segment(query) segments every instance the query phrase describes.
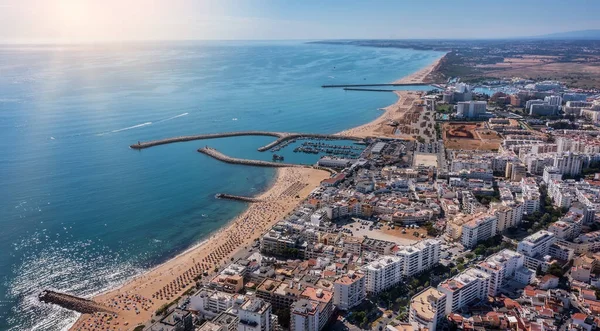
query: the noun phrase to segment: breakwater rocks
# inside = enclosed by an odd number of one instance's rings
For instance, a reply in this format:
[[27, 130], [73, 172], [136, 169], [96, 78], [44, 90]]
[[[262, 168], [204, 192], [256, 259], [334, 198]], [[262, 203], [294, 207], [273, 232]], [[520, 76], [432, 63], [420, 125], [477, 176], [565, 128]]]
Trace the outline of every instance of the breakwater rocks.
[[338, 173], [334, 170], [329, 168], [317, 166], [309, 165], [293, 164], [277, 162], [272, 162], [259, 160], [243, 159], [230, 157], [220, 152], [213, 148], [207, 146], [202, 148], [198, 149], [198, 152], [202, 153], [209, 156], [226, 163], [235, 164], [249, 165], [253, 166], [272, 167], [287, 167], [310, 168], [324, 170], [329, 172], [332, 174]]
[[250, 202], [254, 203], [255, 202], [260, 202], [263, 200], [262, 199], [250, 197], [240, 196], [227, 194], [221, 193], [215, 194], [215, 198], [220, 199], [236, 200], [237, 201]]
[[111, 309], [92, 300], [86, 299], [63, 293], [61, 293], [49, 290], [45, 290], [39, 294], [39, 300], [43, 302], [55, 304], [67, 309], [79, 312], [85, 314], [89, 314], [97, 312], [117, 313]]
[[286, 141], [293, 139], [312, 138], [349, 140], [362, 141], [364, 138], [338, 135], [322, 134], [298, 133], [262, 131], [240, 131], [236, 132], [229, 132], [213, 134], [207, 134], [187, 136], [182, 136], [163, 139], [145, 142], [139, 142], [136, 144], [130, 145], [130, 148], [139, 150], [165, 144], [198, 140], [242, 136], [268, 136], [277, 137], [276, 140], [262, 147], [258, 148], [258, 151], [266, 151]]

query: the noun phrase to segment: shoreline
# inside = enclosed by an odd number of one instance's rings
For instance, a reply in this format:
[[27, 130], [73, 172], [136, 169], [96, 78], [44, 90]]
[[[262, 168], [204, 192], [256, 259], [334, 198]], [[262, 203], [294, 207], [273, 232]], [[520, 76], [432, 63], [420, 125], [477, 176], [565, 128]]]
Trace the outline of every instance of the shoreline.
[[[118, 309], [119, 315], [115, 318], [86, 314], [81, 314], [69, 330], [92, 330], [86, 325], [95, 324], [107, 325], [118, 330], [128, 330], [150, 320], [158, 308], [174, 300], [195, 285], [192, 275], [198, 270], [209, 270], [209, 276], [201, 277], [203, 281], [214, 276], [214, 268], [228, 264], [233, 257], [243, 249], [249, 247], [269, 229], [293, 210], [318, 186], [322, 180], [331, 177], [326, 171], [307, 168], [277, 168], [275, 177], [269, 187], [257, 197], [261, 202], [253, 203], [242, 213], [222, 226], [218, 231], [165, 262], [126, 281], [118, 287], [107, 290], [93, 296], [94, 301]], [[382, 129], [386, 122], [395, 119], [396, 113], [403, 114], [411, 108], [416, 97], [407, 105], [410, 95], [422, 93], [415, 91], [394, 91], [399, 98], [395, 103], [384, 108], [384, 112], [371, 122], [340, 132], [340, 135], [361, 137], [374, 136], [388, 136]], [[418, 71], [393, 82], [424, 83], [437, 68], [444, 55], [433, 63]]]

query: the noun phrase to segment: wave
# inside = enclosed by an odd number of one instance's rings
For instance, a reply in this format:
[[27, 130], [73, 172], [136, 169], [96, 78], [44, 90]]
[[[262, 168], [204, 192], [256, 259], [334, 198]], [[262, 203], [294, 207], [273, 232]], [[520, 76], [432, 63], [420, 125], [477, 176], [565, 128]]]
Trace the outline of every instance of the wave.
[[155, 123], [167, 122], [165, 121], [167, 121], [181, 117], [189, 115], [189, 113], [185, 112], [187, 113], [184, 113], [174, 116], [161, 120]]
[[150, 125], [153, 123], [151, 122], [144, 122], [146, 123], [139, 124], [132, 126], [120, 129], [110, 131], [112, 132], [110, 133], [114, 133], [124, 131], [141, 127], [145, 126]]

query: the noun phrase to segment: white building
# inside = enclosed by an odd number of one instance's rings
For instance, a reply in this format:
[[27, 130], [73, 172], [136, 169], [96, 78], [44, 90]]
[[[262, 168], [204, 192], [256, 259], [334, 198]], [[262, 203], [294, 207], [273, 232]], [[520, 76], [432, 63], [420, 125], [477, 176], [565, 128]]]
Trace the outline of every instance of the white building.
[[495, 203], [497, 204], [492, 204], [492, 211], [496, 217], [497, 221], [496, 233], [501, 233], [507, 229], [518, 225], [521, 223], [523, 214], [522, 205], [517, 203], [507, 204]]
[[545, 230], [541, 230], [525, 238], [518, 244], [517, 251], [525, 256], [524, 266], [532, 270], [536, 270], [537, 268], [549, 253], [551, 245], [555, 244], [556, 238], [554, 234]]
[[545, 185], [549, 185], [550, 182], [554, 180], [562, 180], [562, 173], [559, 168], [555, 167], [548, 167], [548, 166], [544, 168], [543, 177], [543, 181], [547, 184]]
[[476, 269], [470, 268], [452, 278], [444, 281], [438, 285], [438, 290], [446, 295], [446, 305], [444, 315], [459, 311], [459, 309], [463, 307], [487, 298], [489, 290], [490, 279], [490, 275], [485, 272]]
[[[203, 289], [190, 297], [189, 309], [196, 311], [206, 319], [211, 319], [233, 307], [235, 302], [240, 296], [210, 289]], [[240, 305], [243, 302], [239, 302]]]
[[583, 156], [578, 154], [571, 153], [571, 152], [561, 154], [557, 154], [554, 158], [554, 162], [553, 166], [559, 170], [561, 174], [565, 174], [573, 176], [581, 174], [582, 169], [583, 165]]
[[485, 114], [487, 109], [487, 101], [464, 101], [457, 103], [457, 117], [472, 118], [481, 116]]
[[490, 296], [497, 296], [501, 287], [506, 284], [508, 280], [513, 280], [525, 284], [530, 284], [535, 275], [528, 269], [524, 268], [524, 256], [521, 254], [511, 250], [505, 249], [493, 255], [489, 256], [486, 260], [479, 263], [476, 268], [489, 274], [490, 278], [489, 290], [488, 292]]
[[319, 304], [318, 302], [306, 299], [300, 299], [292, 304], [290, 314], [290, 331], [320, 331], [319, 323], [320, 317]]
[[334, 303], [337, 308], [341, 310], [347, 310], [361, 303], [364, 299], [366, 295], [365, 286], [365, 278], [363, 274], [358, 272], [350, 271], [348, 274], [341, 277], [334, 282]]
[[465, 248], [466, 247], [470, 248], [475, 246], [479, 242], [490, 238], [496, 235], [497, 225], [498, 218], [494, 215], [488, 214], [484, 214], [481, 216], [476, 218], [462, 225], [462, 231], [461, 242]]
[[396, 256], [384, 256], [370, 263], [364, 267], [364, 272], [366, 276], [365, 287], [367, 293], [376, 294], [395, 285], [401, 281], [403, 268], [402, 259]]
[[434, 239], [429, 239], [421, 241], [414, 245], [410, 246], [403, 246], [396, 252], [396, 256], [401, 257], [402, 271], [402, 275], [405, 277], [410, 277], [429, 269], [439, 263], [441, 241]]
[[239, 318], [238, 331], [268, 331], [273, 330], [273, 326], [271, 323], [271, 313], [272, 309], [271, 304], [259, 298], [251, 298], [245, 302], [237, 309]]
[[416, 323], [420, 329], [426, 328], [428, 330], [437, 330], [437, 324], [445, 317], [446, 301], [446, 295], [437, 289], [429, 287], [417, 294], [412, 298], [410, 303], [409, 318], [409, 323]]
[[561, 106], [562, 104], [562, 98], [559, 96], [551, 95], [553, 96], [547, 96], [544, 98], [544, 102], [545, 102], [552, 106]]
[[533, 178], [527, 178], [522, 178], [521, 182], [521, 186], [523, 203], [523, 213], [529, 215], [540, 210], [540, 197], [539, 188], [537, 184]]

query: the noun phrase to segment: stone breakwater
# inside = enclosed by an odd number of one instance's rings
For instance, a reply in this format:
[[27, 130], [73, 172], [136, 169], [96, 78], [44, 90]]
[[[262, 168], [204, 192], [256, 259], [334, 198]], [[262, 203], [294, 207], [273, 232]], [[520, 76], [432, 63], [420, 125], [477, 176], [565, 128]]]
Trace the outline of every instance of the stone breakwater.
[[130, 145], [130, 148], [139, 150], [160, 145], [189, 141], [210, 139], [241, 136], [268, 136], [277, 137], [276, 140], [262, 147], [258, 148], [258, 151], [266, 151], [286, 141], [293, 139], [310, 138], [333, 139], [337, 139], [361, 141], [364, 138], [357, 137], [329, 134], [294, 133], [284, 132], [258, 131], [240, 131], [236, 132], [230, 132], [211, 134], [207, 134], [175, 137], [145, 142], [139, 142], [136, 144]]
[[82, 298], [67, 294], [53, 291], [49, 290], [46, 290], [39, 294], [39, 300], [43, 302], [55, 304], [67, 309], [73, 310], [85, 314], [89, 314], [98, 312], [115, 313], [115, 311], [103, 305], [91, 300]]
[[233, 195], [221, 193], [219, 193], [214, 196], [218, 199], [224, 199], [241, 201], [246, 202], [250, 202], [254, 203], [255, 202], [259, 202], [263, 201], [262, 199], [250, 197]]
[[226, 163], [235, 164], [249, 165], [253, 166], [272, 167], [287, 167], [306, 168], [310, 168], [327, 171], [332, 174], [338, 173], [336, 171], [330, 168], [323, 167], [310, 165], [292, 164], [257, 160], [234, 158], [226, 155], [220, 152], [213, 148], [207, 146], [203, 148], [198, 149], [198, 152], [202, 153], [209, 156]]

